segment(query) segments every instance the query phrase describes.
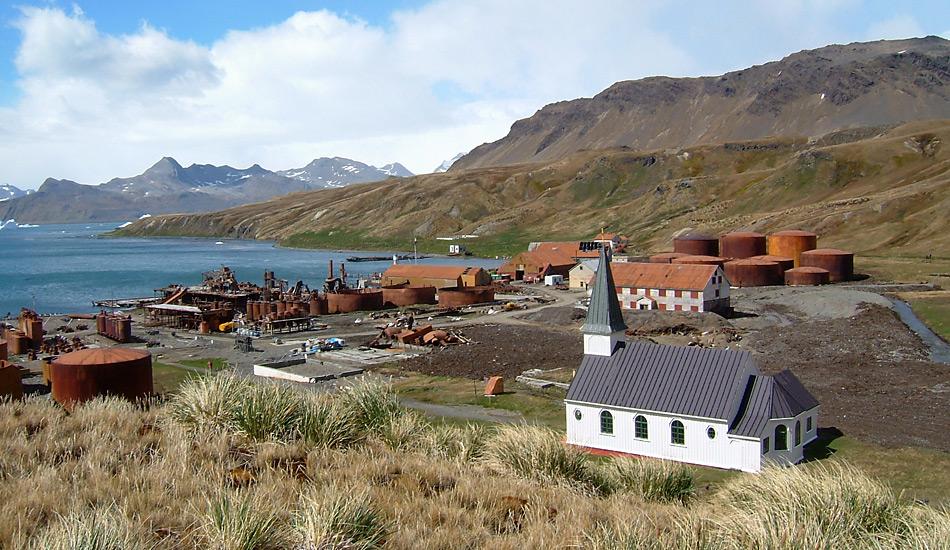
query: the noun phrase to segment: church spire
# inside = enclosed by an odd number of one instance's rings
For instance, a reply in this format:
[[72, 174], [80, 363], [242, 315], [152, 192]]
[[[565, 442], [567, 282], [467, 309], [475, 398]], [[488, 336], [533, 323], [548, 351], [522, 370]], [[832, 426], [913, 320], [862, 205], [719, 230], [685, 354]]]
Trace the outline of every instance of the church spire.
[[592, 292], [586, 321], [581, 330], [584, 336], [585, 354], [612, 355], [617, 343], [623, 340], [623, 334], [627, 327], [623, 318], [605, 246], [600, 251], [598, 268], [592, 283]]

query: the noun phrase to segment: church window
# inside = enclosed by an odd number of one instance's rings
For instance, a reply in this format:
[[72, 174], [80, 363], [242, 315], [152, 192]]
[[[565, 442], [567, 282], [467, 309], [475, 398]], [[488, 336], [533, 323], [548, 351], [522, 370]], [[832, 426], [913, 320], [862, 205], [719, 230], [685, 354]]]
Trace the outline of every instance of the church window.
[[671, 443], [678, 445], [685, 445], [685, 428], [682, 422], [678, 420], [674, 420], [671, 424]]
[[783, 424], [778, 424], [775, 428], [774, 434], [775, 444], [775, 451], [783, 451], [788, 450], [788, 428]]
[[648, 425], [646, 417], [642, 415], [637, 415], [635, 419], [635, 437], [639, 439], [648, 439]]
[[602, 411], [600, 415], [600, 429], [601, 433], [606, 434], [613, 434], [613, 417], [611, 413], [607, 411]]

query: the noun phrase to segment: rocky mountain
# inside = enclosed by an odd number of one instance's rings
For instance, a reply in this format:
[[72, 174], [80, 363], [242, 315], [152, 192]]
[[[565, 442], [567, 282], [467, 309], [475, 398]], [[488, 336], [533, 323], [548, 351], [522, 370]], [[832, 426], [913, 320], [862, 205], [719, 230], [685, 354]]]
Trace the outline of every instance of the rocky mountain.
[[514, 123], [508, 135], [495, 142], [481, 145], [451, 166], [453, 170], [554, 160], [581, 150], [624, 146], [644, 150], [780, 136], [818, 136], [835, 130], [950, 117], [950, 41], [933, 36], [927, 38], [835, 45], [794, 53], [781, 60], [718, 76], [695, 78], [653, 77], [617, 83], [593, 97], [549, 104], [530, 117]]
[[32, 193], [32, 190], [22, 190], [12, 185], [6, 184], [0, 184], [0, 202], [2, 202]]
[[451, 159], [445, 160], [437, 167], [433, 171], [433, 173], [442, 173], [448, 171], [453, 165], [457, 161], [465, 156], [465, 153], [459, 153]]
[[277, 173], [283, 176], [305, 182], [312, 187], [323, 188], [336, 188], [355, 183], [363, 183], [384, 180], [390, 177], [408, 177], [414, 175], [407, 169], [399, 163], [392, 163], [379, 168], [346, 158], [336, 157], [329, 158], [323, 157], [314, 160], [302, 168], [285, 170]]
[[8, 186], [0, 186], [0, 219], [16, 219], [21, 222], [36, 223], [96, 221], [121, 221], [135, 219], [144, 214], [211, 211], [263, 200], [289, 193], [379, 180], [411, 173], [400, 164], [394, 163], [380, 169], [347, 159], [317, 159], [303, 169], [287, 171], [290, 175], [269, 171], [256, 164], [246, 169], [206, 164], [193, 164], [185, 168], [173, 158], [165, 157], [138, 176], [114, 179], [100, 185], [84, 185], [68, 180], [47, 179], [36, 192], [27, 194], [9, 185], [9, 197], [2, 196]]
[[668, 249], [673, 236], [686, 229], [717, 233], [735, 229], [766, 231], [797, 227], [821, 234], [820, 246], [840, 247], [866, 254], [924, 255], [950, 249], [950, 233], [946, 229], [946, 212], [950, 210], [950, 119], [839, 131], [815, 139], [781, 138], [637, 151], [625, 148], [578, 152], [553, 162], [466, 170], [417, 176], [403, 180], [302, 193], [213, 213], [159, 216], [133, 223], [121, 235], [185, 235], [275, 239], [288, 246], [411, 249], [413, 238], [418, 236], [420, 248], [441, 251], [443, 246], [435, 237], [462, 234], [480, 235], [466, 243], [475, 254], [504, 254], [523, 249], [530, 240], [588, 238], [606, 226], [631, 237], [634, 253]]

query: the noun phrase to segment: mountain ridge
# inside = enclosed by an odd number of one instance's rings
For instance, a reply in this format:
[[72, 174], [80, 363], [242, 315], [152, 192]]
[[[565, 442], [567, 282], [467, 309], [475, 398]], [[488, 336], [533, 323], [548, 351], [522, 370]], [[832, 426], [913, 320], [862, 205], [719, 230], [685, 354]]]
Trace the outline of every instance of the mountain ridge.
[[657, 76], [618, 82], [592, 97], [551, 103], [527, 118], [515, 121], [506, 137], [479, 146], [453, 164], [451, 170], [548, 161], [582, 150], [625, 146], [643, 150], [783, 136], [814, 137], [841, 129], [950, 118], [950, 41], [934, 36], [923, 38], [833, 45], [793, 53], [782, 59], [715, 76], [680, 78]]

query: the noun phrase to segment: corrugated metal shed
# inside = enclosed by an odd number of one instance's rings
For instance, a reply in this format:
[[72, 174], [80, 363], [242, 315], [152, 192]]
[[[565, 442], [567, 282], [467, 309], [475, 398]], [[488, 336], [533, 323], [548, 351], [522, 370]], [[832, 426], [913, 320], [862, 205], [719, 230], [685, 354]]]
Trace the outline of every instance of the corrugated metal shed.
[[737, 406], [743, 396], [750, 376], [758, 372], [749, 353], [728, 350], [660, 345], [641, 342], [629, 342], [610, 357], [589, 355], [585, 356], [567, 394], [566, 400], [649, 411], [656, 411], [731, 421]]

